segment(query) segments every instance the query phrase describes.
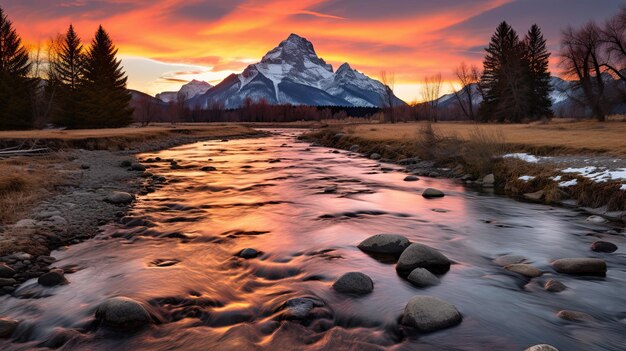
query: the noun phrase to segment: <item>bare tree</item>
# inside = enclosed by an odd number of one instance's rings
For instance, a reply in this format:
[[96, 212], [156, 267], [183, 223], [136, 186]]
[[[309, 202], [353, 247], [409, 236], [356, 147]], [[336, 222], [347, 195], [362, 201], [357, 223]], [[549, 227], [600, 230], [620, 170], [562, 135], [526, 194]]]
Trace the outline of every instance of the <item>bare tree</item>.
[[441, 74], [438, 73], [432, 76], [428, 76], [424, 77], [422, 84], [422, 92], [421, 90], [422, 99], [426, 105], [428, 114], [431, 121], [436, 122], [438, 121], [438, 115], [439, 99], [441, 94], [442, 78]]
[[457, 100], [462, 111], [467, 118], [473, 121], [475, 121], [474, 101], [479, 93], [477, 88], [481, 75], [479, 68], [474, 65], [469, 66], [463, 61], [454, 71], [458, 83], [461, 87], [460, 90], [454, 89], [454, 95]]
[[607, 60], [603, 63], [603, 67], [608, 71], [617, 76], [622, 80], [626, 82], [626, 7], [623, 7], [616, 15], [607, 21], [601, 31], [601, 41], [605, 47], [607, 54]]
[[396, 123], [395, 108], [395, 96], [394, 92], [395, 84], [395, 77], [394, 73], [389, 74], [385, 71], [381, 71], [381, 80], [385, 89], [385, 91], [382, 97], [382, 105], [385, 122]]

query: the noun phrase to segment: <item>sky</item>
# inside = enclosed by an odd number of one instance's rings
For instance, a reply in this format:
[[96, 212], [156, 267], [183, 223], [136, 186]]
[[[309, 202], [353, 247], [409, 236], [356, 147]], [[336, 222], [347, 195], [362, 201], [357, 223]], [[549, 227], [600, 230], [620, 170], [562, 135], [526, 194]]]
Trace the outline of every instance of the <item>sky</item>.
[[553, 53], [551, 70], [558, 75], [559, 32], [565, 27], [580, 25], [590, 20], [603, 21], [625, 4], [623, 0], [328, 0], [0, 0], [0, 4], [27, 44], [35, 46], [64, 31], [72, 22], [83, 41], [89, 42], [100, 23], [111, 34], [129, 78], [129, 87], [154, 95], [160, 91], [175, 90], [193, 78], [216, 84], [231, 73], [239, 73], [248, 65], [259, 61], [263, 55], [294, 32], [314, 43], [317, 54], [336, 68], [344, 62], [377, 80], [383, 70], [394, 75], [396, 95], [408, 102], [420, 100], [420, 81], [427, 75], [441, 73], [448, 82], [444, 83], [445, 90], [451, 90], [452, 71], [460, 62], [481, 65], [484, 49], [496, 26], [505, 19], [522, 35], [535, 23], [541, 27], [548, 41], [549, 48]]

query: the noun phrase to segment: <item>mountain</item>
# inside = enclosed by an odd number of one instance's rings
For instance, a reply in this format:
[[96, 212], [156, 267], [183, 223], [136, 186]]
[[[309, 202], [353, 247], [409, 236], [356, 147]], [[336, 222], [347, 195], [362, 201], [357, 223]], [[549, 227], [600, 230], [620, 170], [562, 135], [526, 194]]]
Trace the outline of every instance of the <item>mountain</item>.
[[180, 98], [184, 101], [188, 100], [197, 96], [205, 93], [214, 86], [208, 83], [203, 81], [194, 80], [182, 86], [179, 91], [175, 91], [163, 92], [156, 95], [156, 98], [162, 101], [167, 103], [171, 102], [176, 101]]
[[[249, 65], [241, 74], [232, 74], [214, 87], [203, 94], [190, 98], [186, 104], [192, 108], [206, 109], [217, 103], [227, 108], [237, 108], [242, 106], [246, 100], [258, 101], [263, 100], [270, 104], [283, 104], [321, 106], [362, 106], [373, 107], [382, 105], [386, 89], [383, 84], [351, 68], [348, 64], [343, 64], [335, 73], [332, 66], [317, 55], [311, 42], [295, 34], [291, 34], [288, 38], [266, 54], [258, 63]], [[394, 104], [405, 105], [403, 101], [394, 96]]]

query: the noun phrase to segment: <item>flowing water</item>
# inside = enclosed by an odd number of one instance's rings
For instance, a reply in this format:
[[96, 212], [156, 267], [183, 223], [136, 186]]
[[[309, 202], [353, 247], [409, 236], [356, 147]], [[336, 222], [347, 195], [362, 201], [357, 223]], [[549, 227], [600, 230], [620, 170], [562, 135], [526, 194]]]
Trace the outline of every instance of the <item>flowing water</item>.
[[[595, 254], [589, 250], [590, 234], [612, 232], [615, 243], [624, 242], [622, 228], [585, 223], [586, 215], [567, 209], [517, 202], [507, 198], [477, 192], [447, 180], [424, 178], [417, 182], [403, 182], [404, 175], [397, 166], [385, 165], [355, 155], [297, 142], [294, 131], [278, 131], [274, 137], [198, 143], [143, 156], [177, 160], [182, 169], [171, 169], [168, 162], [155, 162], [149, 171], [165, 176], [169, 181], [153, 193], [140, 197], [123, 223], [107, 225], [97, 238], [52, 254], [60, 260], [55, 264], [75, 272], [67, 275], [69, 285], [44, 289], [33, 280], [22, 285], [14, 297], [0, 297], [0, 315], [22, 320], [13, 342], [0, 341], [2, 350], [30, 350], [52, 345], [64, 350], [521, 350], [533, 344], [548, 343], [565, 350], [625, 350], [626, 339], [626, 258], [622, 247], [615, 254]], [[450, 271], [441, 277], [441, 285], [418, 289], [396, 274], [393, 261], [375, 259], [357, 249], [357, 243], [376, 233], [396, 233], [438, 249], [455, 262]], [[408, 300], [415, 295], [431, 295], [454, 304], [464, 316], [461, 325], [432, 333], [420, 333], [399, 326], [398, 320]], [[127, 296], [145, 303], [161, 322], [133, 333], [93, 327], [95, 306], [110, 296]], [[603, 257], [610, 268], [604, 278], [583, 278], [556, 274], [548, 265], [551, 260], [566, 257]], [[352, 270], [367, 273], [375, 282], [374, 292], [362, 297], [339, 295], [330, 286], [337, 277]], [[522, 255], [546, 273], [530, 282], [497, 266], [492, 259], [505, 254]], [[296, 297], [308, 297], [320, 302], [306, 320], [285, 320], [285, 302]], [[554, 315], [563, 308], [591, 313], [595, 320], [582, 323], [564, 322]], [[545, 292], [540, 283], [556, 275], [569, 289], [560, 293]], [[425, 187], [436, 187], [446, 192], [446, 198], [427, 200], [419, 195]], [[245, 260], [235, 256], [247, 246], [263, 252], [258, 258]], [[216, 172], [201, 171], [207, 165], [216, 166]]]

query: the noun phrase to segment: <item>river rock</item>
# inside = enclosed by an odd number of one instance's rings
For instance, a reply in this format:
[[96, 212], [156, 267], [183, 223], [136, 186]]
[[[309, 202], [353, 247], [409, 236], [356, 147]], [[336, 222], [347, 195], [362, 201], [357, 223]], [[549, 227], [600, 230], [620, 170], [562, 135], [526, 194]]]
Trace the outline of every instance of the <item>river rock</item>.
[[498, 265], [503, 267], [514, 264], [518, 264], [522, 263], [526, 261], [526, 258], [522, 256], [518, 255], [504, 255], [498, 257], [494, 259], [494, 263]]
[[140, 171], [142, 172], [146, 170], [146, 167], [143, 165], [139, 163], [132, 163], [130, 168], [134, 171]]
[[366, 252], [383, 254], [398, 255], [402, 253], [410, 244], [409, 240], [405, 236], [394, 234], [377, 234], [366, 239], [359, 244], [358, 248]]
[[38, 283], [43, 286], [50, 287], [68, 283], [64, 275], [63, 270], [59, 269], [54, 269], [49, 272], [45, 273], [38, 278]]
[[420, 178], [414, 175], [409, 175], [404, 178], [404, 181], [411, 182], [415, 181], [419, 181], [420, 179]]
[[602, 241], [596, 241], [591, 244], [591, 250], [597, 252], [611, 253], [616, 251], [618, 248], [616, 245], [610, 242]]
[[252, 248], [246, 248], [242, 250], [241, 250], [239, 254], [237, 255], [240, 257], [246, 259], [256, 258], [259, 254], [260, 253], [256, 250]]
[[306, 319], [310, 315], [312, 310], [316, 307], [320, 307], [325, 306], [323, 302], [317, 299], [306, 297], [299, 297], [288, 300], [284, 305], [283, 319], [292, 320]]
[[599, 224], [606, 223], [607, 221], [604, 217], [596, 215], [591, 215], [585, 220], [588, 222]]
[[360, 147], [358, 146], [360, 145], [355, 145], [357, 144], [353, 145], [352, 145], [349, 150], [349, 151], [354, 152], [358, 152]]
[[377, 153], [373, 153], [370, 155], [370, 159], [374, 160], [378, 160], [381, 159], [381, 155]]
[[131, 194], [124, 192], [115, 191], [107, 196], [105, 200], [106, 201], [113, 204], [128, 204], [132, 202], [134, 198]]
[[563, 283], [555, 279], [549, 279], [544, 285], [544, 289], [549, 292], [560, 292], [566, 290], [567, 288]]
[[432, 286], [440, 284], [440, 280], [428, 270], [423, 268], [416, 268], [408, 275], [407, 280], [417, 287], [425, 287]]
[[341, 293], [362, 294], [366, 294], [373, 291], [374, 284], [370, 277], [362, 273], [358, 272], [350, 272], [346, 273], [334, 282], [333, 287], [335, 290]]
[[547, 344], [538, 344], [540, 345], [535, 345], [528, 348], [523, 351], [559, 351], [559, 350], [552, 346]]
[[529, 200], [536, 201], [540, 201], [544, 198], [545, 194], [545, 192], [544, 190], [540, 190], [532, 193], [527, 193], [523, 194], [523, 197]]
[[485, 176], [482, 181], [482, 185], [485, 187], [493, 187], [495, 182], [495, 178], [494, 174], [489, 174]]
[[14, 269], [4, 263], [0, 263], [0, 278], [12, 278], [15, 274], [16, 273]]
[[456, 307], [449, 303], [434, 297], [424, 296], [414, 296], [408, 303], [405, 308], [401, 321], [402, 324], [414, 327], [419, 330], [427, 332], [447, 328], [459, 324], [462, 318]]
[[511, 264], [504, 267], [506, 270], [517, 273], [529, 278], [533, 278], [538, 277], [542, 275], [542, 272], [537, 268], [529, 264]]
[[201, 171], [210, 172], [218, 170], [215, 168], [217, 167], [210, 166], [206, 166], [201, 168]]
[[100, 304], [97, 308], [95, 315], [97, 320], [106, 325], [117, 328], [130, 329], [135, 329], [149, 324], [153, 321], [150, 315], [142, 304], [130, 298], [124, 297], [113, 297]]
[[445, 194], [441, 191], [437, 189], [432, 188], [428, 188], [423, 191], [422, 196], [425, 198], [440, 198], [445, 196]]
[[576, 275], [593, 275], [604, 276], [607, 270], [607, 266], [605, 260], [594, 258], [566, 258], [562, 259], [559, 259], [551, 263], [553, 267], [557, 272], [562, 273]]
[[0, 318], [0, 338], [5, 338], [3, 339], [9, 338], [13, 334], [17, 327], [19, 323], [18, 321], [6, 318]]
[[557, 313], [557, 317], [568, 321], [578, 322], [594, 320], [592, 316], [586, 313], [577, 311], [567, 310], [562, 310]]
[[407, 275], [416, 268], [424, 268], [432, 272], [441, 274], [446, 272], [449, 270], [451, 262], [447, 257], [438, 251], [428, 246], [416, 243], [413, 243], [402, 252], [396, 265], [396, 270], [402, 275]]
[[15, 285], [17, 282], [15, 279], [11, 278], [0, 278], [0, 287], [3, 287]]

